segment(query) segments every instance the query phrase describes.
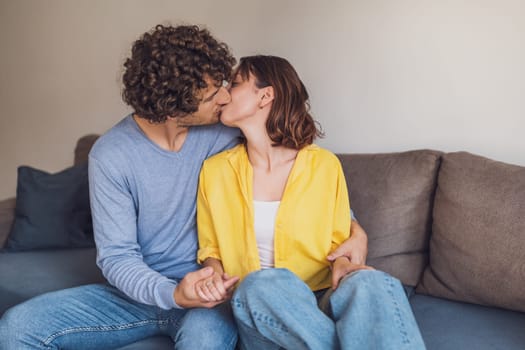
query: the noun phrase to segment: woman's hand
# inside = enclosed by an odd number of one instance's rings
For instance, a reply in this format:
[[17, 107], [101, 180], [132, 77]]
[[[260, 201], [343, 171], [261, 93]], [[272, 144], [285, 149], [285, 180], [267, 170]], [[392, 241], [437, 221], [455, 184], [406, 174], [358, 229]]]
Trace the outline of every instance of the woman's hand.
[[358, 264], [352, 263], [347, 257], [343, 256], [337, 258], [334, 262], [332, 268], [332, 288], [335, 290], [338, 286], [341, 279], [347, 275], [355, 271], [362, 270], [374, 270], [374, 268], [363, 264]]

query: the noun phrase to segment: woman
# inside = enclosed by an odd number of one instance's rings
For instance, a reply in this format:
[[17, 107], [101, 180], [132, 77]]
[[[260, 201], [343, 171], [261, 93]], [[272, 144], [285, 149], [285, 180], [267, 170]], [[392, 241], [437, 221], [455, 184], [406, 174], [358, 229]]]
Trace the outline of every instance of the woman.
[[[346, 257], [337, 258], [331, 267], [326, 258], [331, 251], [347, 238], [350, 226], [350, 208], [344, 175], [336, 155], [313, 144], [319, 132], [308, 110], [308, 93], [294, 69], [285, 59], [271, 56], [252, 56], [241, 59], [230, 88], [231, 102], [222, 109], [221, 120], [226, 125], [240, 128], [245, 138], [245, 143], [206, 160], [201, 171], [198, 198], [199, 262], [216, 269], [214, 276], [198, 284], [197, 291], [203, 300], [216, 301], [228, 294], [222, 281], [230, 275], [239, 276], [242, 280], [232, 298], [232, 306], [239, 330], [241, 346], [247, 349], [308, 349], [365, 348], [420, 349], [425, 347], [399, 281], [384, 273], [364, 267], [339, 281], [347, 272], [355, 269]], [[317, 302], [326, 304], [322, 311]]]

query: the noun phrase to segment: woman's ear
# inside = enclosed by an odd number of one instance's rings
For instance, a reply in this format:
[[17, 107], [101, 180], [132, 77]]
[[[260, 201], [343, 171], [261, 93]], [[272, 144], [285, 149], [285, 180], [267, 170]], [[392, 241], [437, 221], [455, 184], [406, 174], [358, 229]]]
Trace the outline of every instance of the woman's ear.
[[268, 86], [262, 89], [261, 90], [262, 94], [260, 104], [259, 102], [259, 106], [261, 109], [263, 108], [274, 100], [274, 90], [272, 86]]

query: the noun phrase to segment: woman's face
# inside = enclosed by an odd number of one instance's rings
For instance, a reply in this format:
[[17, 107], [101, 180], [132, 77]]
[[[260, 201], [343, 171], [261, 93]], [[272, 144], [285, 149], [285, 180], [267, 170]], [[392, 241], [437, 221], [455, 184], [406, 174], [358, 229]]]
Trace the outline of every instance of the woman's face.
[[252, 117], [258, 112], [262, 96], [261, 90], [256, 87], [255, 82], [255, 77], [250, 73], [248, 80], [243, 81], [243, 80], [240, 74], [236, 75], [231, 84], [229, 90], [231, 97], [231, 101], [222, 107], [220, 119], [224, 125], [238, 127], [245, 121]]

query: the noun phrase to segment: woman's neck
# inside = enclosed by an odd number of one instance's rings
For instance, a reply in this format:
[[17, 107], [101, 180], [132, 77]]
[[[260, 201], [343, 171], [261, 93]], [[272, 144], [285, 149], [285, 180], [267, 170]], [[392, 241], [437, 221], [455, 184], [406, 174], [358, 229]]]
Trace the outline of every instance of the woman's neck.
[[249, 160], [253, 168], [257, 168], [270, 173], [275, 168], [294, 161], [298, 152], [297, 150], [284, 147], [285, 146], [272, 146], [273, 142], [268, 138], [261, 142], [253, 143], [248, 138], [246, 146]]
[[247, 141], [246, 146], [249, 160], [253, 168], [257, 168], [269, 172], [274, 168], [294, 160], [298, 151], [293, 149], [287, 148], [283, 146], [273, 146], [273, 142], [270, 138], [266, 131], [266, 127], [259, 125], [252, 125], [252, 127], [246, 126], [240, 127]]

